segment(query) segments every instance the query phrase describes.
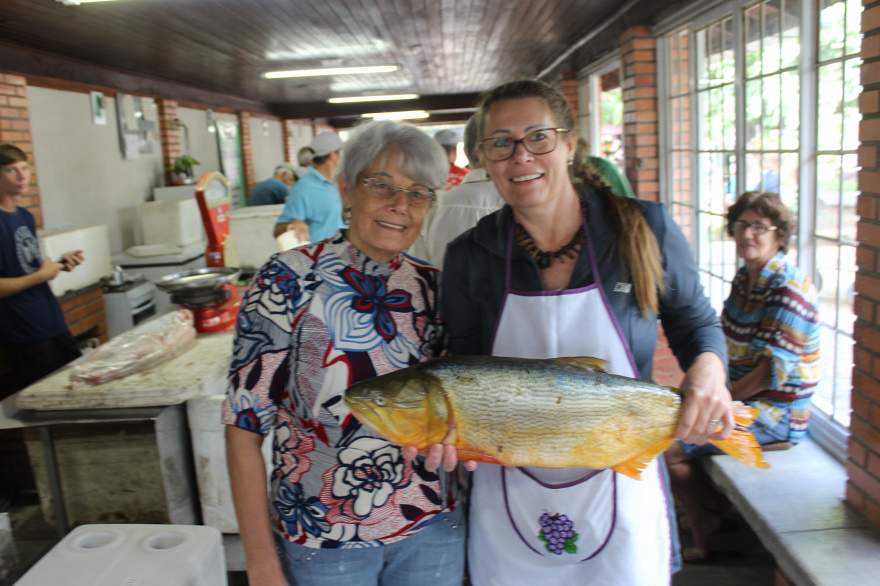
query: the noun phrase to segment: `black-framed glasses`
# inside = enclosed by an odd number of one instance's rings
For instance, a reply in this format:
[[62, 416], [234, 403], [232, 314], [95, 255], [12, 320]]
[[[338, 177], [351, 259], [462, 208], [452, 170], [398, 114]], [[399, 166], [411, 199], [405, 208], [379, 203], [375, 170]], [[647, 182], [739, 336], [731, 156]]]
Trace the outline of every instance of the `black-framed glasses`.
[[521, 144], [530, 153], [536, 155], [548, 154], [554, 150], [558, 143], [559, 134], [569, 132], [568, 128], [539, 128], [529, 132], [520, 139], [514, 139], [510, 136], [502, 135], [481, 139], [479, 149], [488, 160], [497, 162], [511, 158], [515, 152], [517, 144]]
[[748, 222], [741, 220], [737, 220], [733, 222], [734, 232], [742, 234], [748, 229], [750, 228], [754, 234], [760, 236], [772, 231], [775, 231], [779, 228], [776, 226], [765, 224], [761, 222]]
[[378, 177], [363, 177], [360, 182], [373, 194], [386, 199], [392, 199], [399, 191], [407, 195], [408, 205], [418, 208], [430, 205], [434, 200], [436, 196], [434, 191], [426, 187], [422, 187], [410, 189], [394, 185]]

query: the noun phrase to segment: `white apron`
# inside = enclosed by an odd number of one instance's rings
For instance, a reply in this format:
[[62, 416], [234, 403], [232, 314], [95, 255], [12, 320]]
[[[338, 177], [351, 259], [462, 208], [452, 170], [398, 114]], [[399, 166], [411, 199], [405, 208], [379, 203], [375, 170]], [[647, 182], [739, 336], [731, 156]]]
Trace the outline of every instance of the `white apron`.
[[[609, 470], [513, 468], [481, 464], [474, 474], [469, 520], [468, 565], [473, 586], [667, 586], [670, 582], [670, 531], [667, 508], [668, 500], [656, 458], [637, 481]], [[585, 224], [585, 240], [593, 272], [594, 285], [582, 288], [558, 291], [518, 292], [510, 288], [510, 262], [513, 230], [508, 239], [505, 267], [505, 297], [494, 337], [492, 355], [529, 358], [552, 358], [566, 356], [593, 356], [607, 360], [610, 373], [632, 377], [637, 376], [635, 362], [604, 294], [590, 237]]]

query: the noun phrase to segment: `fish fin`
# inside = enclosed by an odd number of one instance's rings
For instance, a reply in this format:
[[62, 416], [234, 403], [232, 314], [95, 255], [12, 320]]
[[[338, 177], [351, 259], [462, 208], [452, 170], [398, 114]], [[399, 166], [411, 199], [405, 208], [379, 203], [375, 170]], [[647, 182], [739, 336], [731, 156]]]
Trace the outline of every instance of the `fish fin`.
[[748, 427], [753, 424], [759, 413], [758, 409], [744, 403], [735, 400], [732, 404], [734, 412], [735, 424], [744, 427]]
[[606, 360], [594, 357], [573, 357], [561, 357], [553, 359], [554, 363], [577, 367], [592, 372], [607, 372], [608, 364]]
[[625, 475], [637, 480], [641, 480], [641, 474], [656, 457], [665, 451], [673, 443], [673, 438], [666, 438], [650, 446], [643, 452], [630, 459], [611, 467], [614, 471]]
[[469, 460], [484, 463], [500, 465], [504, 465], [504, 463], [496, 457], [488, 455], [480, 451], [473, 450], [468, 448], [458, 448], [457, 451], [458, 462], [464, 462]]
[[764, 458], [762, 448], [753, 434], [747, 429], [754, 421], [758, 413], [757, 409], [739, 402], [733, 404], [736, 427], [727, 438], [722, 440], [710, 439], [709, 443], [717, 447], [725, 453], [742, 463], [760, 468], [766, 468], [770, 467]]

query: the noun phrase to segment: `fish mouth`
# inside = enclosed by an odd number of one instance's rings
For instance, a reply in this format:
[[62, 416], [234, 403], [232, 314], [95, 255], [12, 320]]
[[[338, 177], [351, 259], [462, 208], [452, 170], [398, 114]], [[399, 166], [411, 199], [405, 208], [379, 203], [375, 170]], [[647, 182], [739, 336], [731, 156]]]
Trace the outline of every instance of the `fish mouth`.
[[[371, 432], [376, 435], [394, 441], [402, 441], [402, 436], [400, 426], [395, 423], [393, 415], [398, 411], [400, 406], [377, 408], [373, 405], [372, 401], [366, 400], [364, 401], [354, 400], [349, 402], [349, 408], [361, 424]], [[408, 410], [417, 406], [414, 402], [410, 407], [404, 407]]]

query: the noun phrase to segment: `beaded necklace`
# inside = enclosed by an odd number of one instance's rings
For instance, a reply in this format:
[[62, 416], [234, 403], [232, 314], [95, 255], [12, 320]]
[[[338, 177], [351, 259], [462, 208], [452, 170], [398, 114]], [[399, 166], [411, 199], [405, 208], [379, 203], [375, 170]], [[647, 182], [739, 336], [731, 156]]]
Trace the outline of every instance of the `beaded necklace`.
[[548, 268], [556, 261], [567, 258], [572, 259], [576, 258], [583, 246], [584, 240], [584, 234], [583, 229], [578, 229], [570, 241], [555, 251], [544, 251], [539, 248], [532, 237], [521, 224], [517, 223], [515, 237], [517, 245], [533, 258], [539, 269], [543, 270]]

